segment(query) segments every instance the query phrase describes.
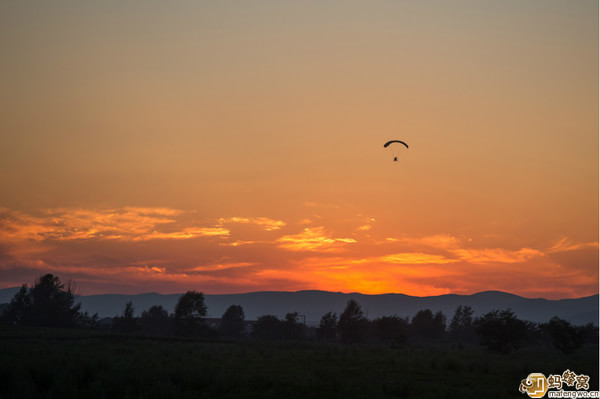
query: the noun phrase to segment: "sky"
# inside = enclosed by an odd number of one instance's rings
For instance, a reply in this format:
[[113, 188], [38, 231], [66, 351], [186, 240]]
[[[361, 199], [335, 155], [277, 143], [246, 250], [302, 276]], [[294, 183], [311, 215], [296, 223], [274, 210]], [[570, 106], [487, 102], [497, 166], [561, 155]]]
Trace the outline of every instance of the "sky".
[[[527, 297], [570, 298], [599, 294], [598, 1], [539, 0], [308, 1], [156, 1], [48, 2], [39, 0], [0, 2], [0, 221], [0, 288], [30, 284], [45, 272], [76, 282], [80, 294], [201, 291], [210, 294], [274, 291], [321, 290], [372, 294], [397, 293], [420, 296], [500, 290]], [[410, 147], [382, 148], [391, 139], [404, 140]]]

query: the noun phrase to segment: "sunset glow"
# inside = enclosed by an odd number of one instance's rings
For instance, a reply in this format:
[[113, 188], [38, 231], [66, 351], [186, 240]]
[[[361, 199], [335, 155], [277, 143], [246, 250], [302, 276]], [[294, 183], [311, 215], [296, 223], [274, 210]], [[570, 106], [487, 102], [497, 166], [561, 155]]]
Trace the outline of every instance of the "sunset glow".
[[[45, 272], [76, 281], [81, 294], [202, 291], [209, 294], [313, 289], [371, 294], [398, 293], [420, 296], [500, 290], [529, 297], [570, 298], [599, 293], [598, 199], [598, 1], [440, 2], [330, 2], [220, 3], [49, 4], [41, 1], [0, 4], [0, 35], [3, 48], [0, 141], [0, 289], [30, 283]], [[411, 146], [393, 154], [382, 144], [399, 138]]]

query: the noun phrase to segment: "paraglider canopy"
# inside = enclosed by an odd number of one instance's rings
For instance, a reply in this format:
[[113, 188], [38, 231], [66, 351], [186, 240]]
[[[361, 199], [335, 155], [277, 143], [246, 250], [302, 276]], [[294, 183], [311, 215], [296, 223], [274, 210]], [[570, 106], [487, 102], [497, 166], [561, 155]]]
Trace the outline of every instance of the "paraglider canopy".
[[399, 143], [403, 145], [407, 148], [409, 148], [409, 147], [405, 142], [398, 140], [390, 140], [384, 144], [384, 148], [387, 148], [390, 144], [395, 143]]

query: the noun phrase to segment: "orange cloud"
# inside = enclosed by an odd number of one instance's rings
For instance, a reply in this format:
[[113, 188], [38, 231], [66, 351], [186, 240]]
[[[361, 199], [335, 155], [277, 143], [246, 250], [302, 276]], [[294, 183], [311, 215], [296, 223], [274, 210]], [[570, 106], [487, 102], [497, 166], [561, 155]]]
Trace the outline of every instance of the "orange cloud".
[[0, 208], [0, 237], [3, 242], [27, 240], [42, 241], [48, 235], [53, 233], [56, 229], [54, 221], [28, 215], [22, 212], [12, 211], [5, 208]]
[[232, 217], [230, 218], [223, 218], [219, 219], [219, 224], [233, 223], [252, 224], [260, 227], [266, 231], [270, 231], [279, 230], [287, 224], [285, 222], [264, 217], [247, 218], [243, 217]]
[[53, 240], [60, 241], [92, 239], [128, 241], [142, 241], [158, 239], [186, 239], [209, 236], [229, 236], [229, 230], [222, 227], [178, 227], [176, 216], [181, 215], [183, 211], [164, 208], [144, 208], [126, 207], [121, 209], [68, 209], [64, 208], [47, 210], [40, 216], [33, 216], [18, 212], [13, 212], [3, 209], [0, 221], [0, 238], [12, 241], [32, 240], [37, 241]]
[[402, 253], [394, 254], [383, 256], [380, 259], [385, 262], [399, 264], [439, 264], [454, 263], [460, 260], [447, 258], [441, 255], [427, 254], [420, 252], [416, 252], [414, 253]]
[[197, 266], [187, 270], [193, 272], [198, 272], [217, 271], [230, 269], [237, 268], [243, 268], [257, 265], [256, 263], [248, 262], [235, 262], [231, 263], [222, 263], [211, 265]]
[[166, 271], [166, 268], [164, 267], [151, 266], [145, 265], [146, 266], [138, 267], [129, 267], [129, 270], [141, 272], [146, 273], [164, 275]]
[[238, 246], [254, 244], [261, 243], [265, 243], [268, 241], [262, 241], [242, 240], [236, 240], [238, 241], [230, 242], [223, 242], [218, 244], [221, 246], [236, 247]]
[[599, 242], [574, 243], [569, 239], [567, 237], [563, 237], [563, 238], [549, 248], [545, 251], [549, 253], [566, 252], [573, 251], [582, 249], [593, 248], [597, 249], [599, 246]]
[[407, 236], [399, 237], [389, 237], [384, 240], [391, 243], [397, 243], [402, 244], [413, 247], [423, 247], [423, 246], [440, 249], [447, 249], [456, 248], [460, 246], [459, 240], [455, 236], [447, 235], [440, 234], [436, 235], [421, 237], [411, 237]]
[[463, 261], [470, 263], [521, 263], [533, 258], [536, 257], [544, 256], [544, 253], [538, 250], [527, 248], [523, 248], [517, 251], [513, 251], [501, 249], [454, 249], [450, 251]]
[[282, 248], [294, 251], [331, 251], [339, 249], [347, 244], [356, 243], [356, 240], [349, 238], [334, 238], [326, 234], [324, 227], [318, 227], [314, 228], [305, 228], [301, 233], [293, 235], [286, 235], [276, 240], [277, 244]]
[[[448, 263], [461, 261], [469, 263], [517, 263], [524, 262], [532, 258], [544, 256], [545, 252], [540, 250], [529, 248], [522, 248], [518, 250], [511, 250], [500, 248], [467, 248], [464, 242], [453, 236], [449, 235], [433, 235], [424, 237], [411, 237], [387, 238], [385, 242], [392, 243], [396, 243], [415, 248], [425, 247], [435, 249], [444, 252], [452, 256], [450, 258], [439, 255], [431, 255], [425, 256], [420, 252], [416, 253], [402, 254], [400, 258], [403, 263], [411, 263], [411, 259], [415, 259], [414, 263], [427, 263], [428, 259], [433, 263]], [[391, 258], [382, 260], [391, 261]], [[422, 262], [418, 260], [422, 258]]]
[[148, 234], [140, 235], [132, 239], [132, 241], [142, 241], [156, 239], [189, 239], [198, 237], [217, 236], [227, 236], [230, 234], [230, 230], [220, 227], [216, 227], [198, 228], [195, 227], [191, 228], [185, 228], [181, 231], [168, 233], [154, 232]]

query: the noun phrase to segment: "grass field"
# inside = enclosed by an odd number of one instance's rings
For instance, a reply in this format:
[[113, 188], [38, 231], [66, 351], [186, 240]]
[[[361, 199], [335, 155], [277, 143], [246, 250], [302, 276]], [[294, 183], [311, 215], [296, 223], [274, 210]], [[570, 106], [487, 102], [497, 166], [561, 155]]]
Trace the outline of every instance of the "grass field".
[[560, 374], [567, 369], [590, 376], [590, 390], [598, 390], [598, 345], [588, 346], [569, 356], [546, 347], [527, 347], [506, 355], [490, 353], [478, 346], [460, 348], [442, 344], [408, 344], [398, 349], [382, 345], [345, 345], [307, 341], [297, 342], [232, 341], [226, 342], [153, 338], [88, 331], [9, 328], [0, 329], [0, 398], [287, 398], [404, 398], [493, 398], [528, 397], [518, 391], [520, 381], [533, 372]]

